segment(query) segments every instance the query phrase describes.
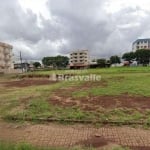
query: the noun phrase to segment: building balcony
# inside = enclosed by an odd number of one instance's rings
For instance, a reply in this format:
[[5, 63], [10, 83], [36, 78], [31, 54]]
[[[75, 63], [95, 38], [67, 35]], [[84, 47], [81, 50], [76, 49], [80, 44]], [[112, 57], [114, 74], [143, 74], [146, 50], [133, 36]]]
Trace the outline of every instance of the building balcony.
[[10, 54], [10, 50], [9, 49], [5, 49], [3, 53], [6, 54], [4, 55]]
[[0, 66], [2, 67], [3, 66], [4, 68], [5, 64], [4, 62], [0, 62]]
[[6, 67], [10, 67], [12, 65], [10, 63], [6, 63], [5, 66]]
[[0, 60], [4, 60], [5, 56], [4, 58], [4, 55], [0, 55]]
[[6, 60], [4, 61], [10, 61], [10, 56], [6, 56], [4, 59]]

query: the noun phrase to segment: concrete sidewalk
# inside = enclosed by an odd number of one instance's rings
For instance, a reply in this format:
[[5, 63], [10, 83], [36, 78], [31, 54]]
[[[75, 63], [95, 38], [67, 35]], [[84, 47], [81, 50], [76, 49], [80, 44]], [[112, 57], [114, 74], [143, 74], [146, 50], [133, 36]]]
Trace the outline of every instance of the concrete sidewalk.
[[42, 146], [63, 147], [72, 146], [76, 145], [80, 143], [84, 143], [89, 140], [90, 138], [92, 143], [92, 137], [100, 137], [100, 139], [104, 139], [109, 143], [113, 143], [119, 145], [133, 147], [150, 147], [150, 131], [148, 130], [131, 128], [127, 127], [106, 127], [96, 128], [86, 125], [62, 125], [54, 124], [28, 125], [20, 126], [9, 123], [5, 123], [1, 122], [0, 125], [0, 140], [12, 141], [17, 142], [25, 142], [33, 144], [33, 145]]

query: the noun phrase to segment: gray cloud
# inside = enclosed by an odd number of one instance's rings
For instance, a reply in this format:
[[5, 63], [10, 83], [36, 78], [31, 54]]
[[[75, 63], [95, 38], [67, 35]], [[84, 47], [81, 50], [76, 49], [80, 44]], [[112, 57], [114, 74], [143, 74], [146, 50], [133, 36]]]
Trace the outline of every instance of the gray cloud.
[[71, 51], [77, 49], [89, 49], [92, 56], [99, 57], [108, 57], [115, 54], [121, 55], [120, 54], [126, 51], [130, 51], [132, 42], [139, 37], [147, 37], [150, 35], [149, 22], [150, 15], [149, 12], [139, 7], [125, 7], [114, 13], [109, 13], [106, 11], [105, 4], [109, 2], [109, 0], [74, 0], [76, 1], [68, 0], [49, 0], [47, 3], [47, 8], [51, 15], [51, 19], [46, 19], [41, 15], [34, 14], [31, 10], [23, 11], [17, 0], [6, 0], [1, 2], [0, 9], [0, 16], [1, 20], [0, 25], [0, 41], [4, 41], [9, 42], [14, 45], [14, 49], [16, 56], [19, 50], [23, 51], [24, 57], [28, 59], [37, 58], [42, 58], [43, 56], [60, 54], [65, 55]]
[[[67, 49], [60, 49], [60, 53], [67, 53], [73, 49], [83, 49], [81, 48], [89, 49], [92, 55], [103, 57], [107, 57], [114, 54], [120, 54], [128, 50], [131, 50], [131, 44], [136, 38], [140, 37], [143, 33], [143, 24], [147, 23], [148, 26], [149, 12], [145, 11], [138, 7], [133, 8], [131, 7], [121, 9], [120, 11], [112, 14], [107, 13], [104, 7], [106, 1], [100, 0], [102, 1], [96, 0], [91, 1], [89, 0], [77, 0], [73, 2], [69, 0], [62, 0], [60, 5], [58, 5], [60, 1], [56, 0], [55, 1], [51, 0], [48, 4], [52, 15], [56, 17], [61, 23], [64, 27], [64, 35], [63, 33], [64, 38], [68, 39], [69, 43]], [[143, 12], [147, 15], [146, 17], [140, 16]], [[67, 32], [66, 30], [67, 27]]]
[[[36, 42], [39, 40], [40, 40], [40, 30], [37, 26], [37, 16], [30, 10], [29, 10], [25, 13], [21, 8], [19, 4], [16, 0], [12, 1], [10, 0], [6, 0], [0, 4], [0, 16], [1, 20], [0, 25], [0, 31], [6, 40], [15, 40], [22, 39], [31, 41]], [[2, 40], [3, 38], [3, 36], [0, 37]]]

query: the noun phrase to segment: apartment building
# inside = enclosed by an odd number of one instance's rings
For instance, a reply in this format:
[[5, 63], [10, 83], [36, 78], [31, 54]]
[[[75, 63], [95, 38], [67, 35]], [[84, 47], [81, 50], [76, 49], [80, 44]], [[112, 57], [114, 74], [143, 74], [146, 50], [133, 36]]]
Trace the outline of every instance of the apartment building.
[[150, 49], [150, 39], [139, 39], [135, 41], [132, 46], [132, 50], [135, 51], [141, 49]]
[[0, 42], [0, 69], [1, 71], [11, 69], [13, 67], [12, 60], [12, 51], [13, 47], [11, 45], [4, 43]]
[[69, 65], [70, 69], [75, 69], [88, 68], [90, 63], [89, 53], [88, 50], [78, 50], [76, 51], [75, 51], [70, 54], [70, 58]]

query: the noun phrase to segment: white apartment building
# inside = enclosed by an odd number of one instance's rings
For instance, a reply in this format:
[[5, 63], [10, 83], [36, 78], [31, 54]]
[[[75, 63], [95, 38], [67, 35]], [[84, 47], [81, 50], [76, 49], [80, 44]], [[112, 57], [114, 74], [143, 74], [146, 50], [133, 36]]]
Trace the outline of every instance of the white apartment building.
[[0, 69], [1, 71], [11, 69], [13, 67], [12, 58], [12, 51], [13, 47], [11, 45], [4, 43], [0, 42]]
[[89, 68], [88, 67], [90, 63], [89, 53], [88, 50], [79, 50], [72, 52], [70, 55], [69, 67], [72, 69]]
[[135, 41], [132, 46], [132, 50], [135, 51], [141, 49], [150, 49], [150, 39], [139, 39]]

